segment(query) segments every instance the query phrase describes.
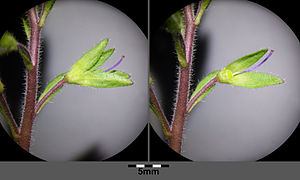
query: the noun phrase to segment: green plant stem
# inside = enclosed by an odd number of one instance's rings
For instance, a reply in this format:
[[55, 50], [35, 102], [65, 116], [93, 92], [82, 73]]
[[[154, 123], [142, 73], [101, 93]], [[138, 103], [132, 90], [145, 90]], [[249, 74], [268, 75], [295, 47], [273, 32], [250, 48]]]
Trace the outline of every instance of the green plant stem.
[[28, 11], [28, 15], [30, 19], [31, 28], [30, 45], [29, 47], [30, 55], [33, 67], [33, 69], [31, 70], [27, 70], [26, 90], [25, 94], [25, 101], [22, 120], [21, 123], [21, 127], [20, 138], [18, 142], [21, 147], [26, 150], [29, 151], [30, 145], [31, 133], [33, 122], [35, 115], [35, 108], [37, 89], [37, 83], [38, 59], [39, 43], [40, 33], [41, 29], [38, 24], [39, 24], [36, 9], [32, 8]]
[[170, 131], [170, 126], [165, 115], [162, 110], [156, 97], [151, 86], [150, 87], [150, 99], [154, 106], [157, 112], [158, 117], [161, 122], [164, 133], [167, 137], [170, 136], [171, 130]]
[[11, 129], [12, 134], [15, 139], [19, 134], [19, 129], [11, 112], [5, 97], [3, 93], [0, 93], [0, 106], [2, 107], [5, 114], [5, 118], [6, 118]]
[[186, 24], [185, 31], [185, 36], [184, 40], [185, 46], [185, 53], [187, 62], [187, 66], [185, 67], [180, 66], [179, 80], [178, 84], [179, 84], [177, 97], [174, 115], [174, 119], [173, 119], [171, 136], [169, 138], [169, 144], [172, 149], [178, 153], [181, 153], [182, 138], [184, 122], [186, 117], [186, 112], [189, 92], [190, 80], [190, 71], [193, 48], [194, 34], [196, 27], [194, 24], [193, 17], [192, 5], [189, 5], [184, 8], [184, 12]]

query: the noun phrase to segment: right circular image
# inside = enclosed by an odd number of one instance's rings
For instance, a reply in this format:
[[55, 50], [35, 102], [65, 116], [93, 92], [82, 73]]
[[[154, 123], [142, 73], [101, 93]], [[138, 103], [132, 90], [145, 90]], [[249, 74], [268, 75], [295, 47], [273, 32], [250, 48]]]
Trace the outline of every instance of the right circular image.
[[280, 147], [290, 136], [299, 124], [300, 96], [298, 90], [300, 86], [299, 80], [300, 54], [299, 40], [287, 24], [273, 12], [262, 6], [250, 1], [228, 0], [202, 0], [202, 1], [188, 5], [176, 12], [166, 20], [161, 29], [151, 35], [152, 43], [157, 45], [151, 47], [150, 72], [150, 123], [158, 135], [176, 152], [193, 161], [254, 161], [262, 159]]

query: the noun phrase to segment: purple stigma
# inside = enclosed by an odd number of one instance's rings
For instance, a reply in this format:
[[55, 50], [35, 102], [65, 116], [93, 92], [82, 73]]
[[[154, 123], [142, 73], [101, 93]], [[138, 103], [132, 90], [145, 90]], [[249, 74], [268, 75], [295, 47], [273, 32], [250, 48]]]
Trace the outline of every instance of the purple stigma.
[[273, 54], [274, 50], [271, 50], [267, 57], [260, 63], [256, 66], [248, 70], [243, 71], [240, 73], [244, 73], [253, 71], [259, 67], [264, 63], [266, 62], [269, 57]]
[[104, 71], [105, 72], [107, 72], [113, 69], [119, 65], [125, 57], [126, 56], [122, 56], [120, 60], [114, 65], [110, 68]]

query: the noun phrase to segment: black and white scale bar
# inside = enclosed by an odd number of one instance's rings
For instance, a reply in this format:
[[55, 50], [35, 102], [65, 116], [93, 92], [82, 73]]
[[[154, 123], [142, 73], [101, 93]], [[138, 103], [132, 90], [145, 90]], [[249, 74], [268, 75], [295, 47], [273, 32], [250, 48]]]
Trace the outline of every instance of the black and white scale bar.
[[167, 168], [170, 166], [167, 164], [128, 164], [128, 167], [133, 168], [131, 167], [136, 168]]

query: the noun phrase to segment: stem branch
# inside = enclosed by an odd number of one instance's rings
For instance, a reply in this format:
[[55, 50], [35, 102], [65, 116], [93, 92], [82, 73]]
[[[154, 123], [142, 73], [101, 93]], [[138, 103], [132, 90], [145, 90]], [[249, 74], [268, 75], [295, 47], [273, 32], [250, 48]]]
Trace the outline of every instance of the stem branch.
[[11, 130], [13, 136], [16, 141], [16, 138], [19, 134], [19, 129], [12, 114], [5, 98], [3, 93], [0, 93], [0, 104], [3, 109], [5, 115]]
[[193, 6], [189, 5], [185, 7], [184, 10], [186, 24], [185, 31], [185, 50], [187, 62], [188, 66], [189, 65], [191, 64], [192, 54], [193, 44], [194, 38], [194, 34], [196, 26], [194, 25], [192, 7]]
[[170, 126], [165, 115], [162, 110], [157, 99], [151, 86], [150, 87], [150, 99], [154, 106], [157, 111], [160, 121], [161, 120], [163, 131], [164, 129], [164, 133], [166, 136], [170, 136], [171, 130], [170, 131]]
[[197, 93], [189, 102], [187, 106], [187, 111], [185, 112], [189, 112], [190, 110], [193, 106], [193, 105], [201, 95], [213, 85], [217, 82], [217, 76], [211, 80]]
[[42, 106], [49, 97], [57, 90], [66, 82], [66, 80], [64, 77], [63, 79], [59, 81], [56, 85], [52, 87], [38, 103], [36, 106], [35, 111], [35, 115], [37, 114]]

